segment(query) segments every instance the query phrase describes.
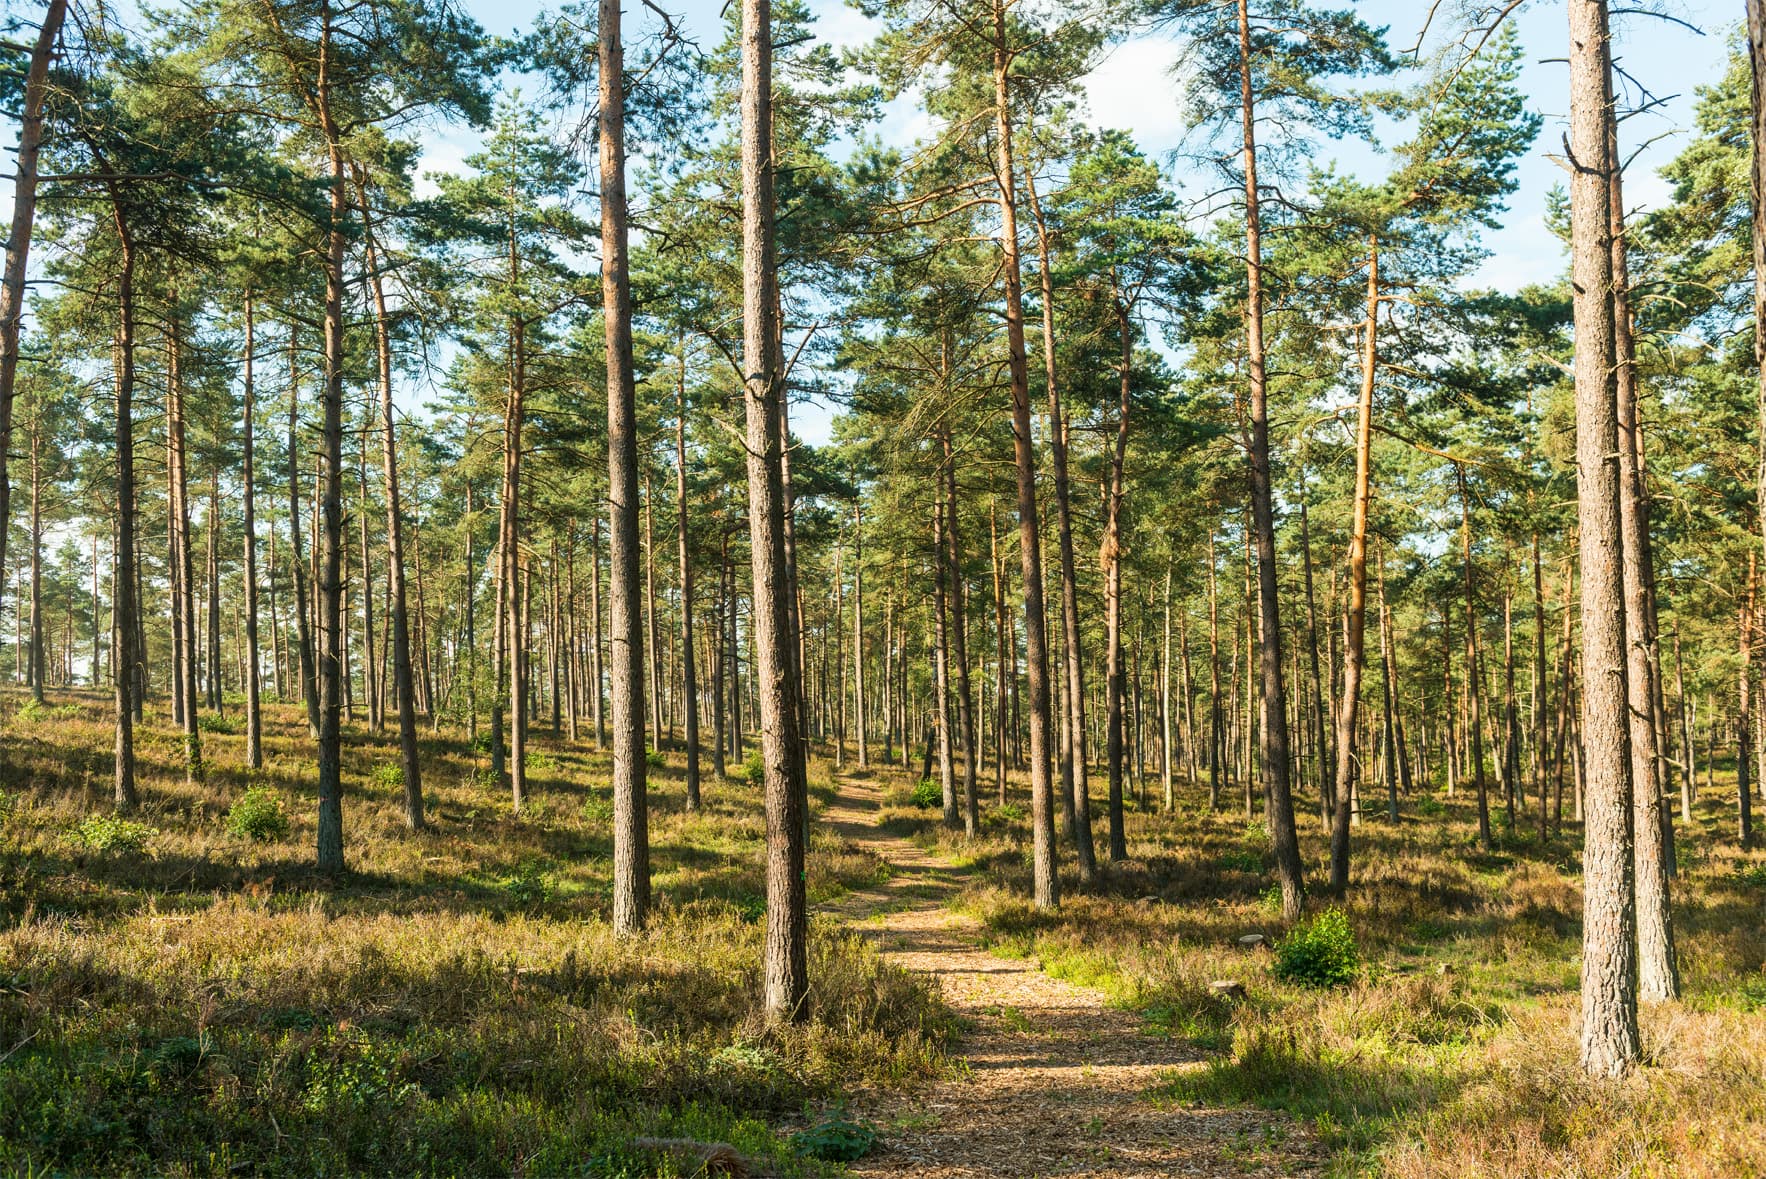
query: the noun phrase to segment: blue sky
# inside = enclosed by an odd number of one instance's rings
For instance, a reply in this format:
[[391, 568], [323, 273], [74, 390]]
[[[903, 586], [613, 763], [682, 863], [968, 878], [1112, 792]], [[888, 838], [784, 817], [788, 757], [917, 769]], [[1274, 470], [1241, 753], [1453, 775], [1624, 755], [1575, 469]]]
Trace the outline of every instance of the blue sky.
[[[1696, 87], [1719, 77], [1742, 6], [1732, 0], [1663, 0], [1661, 8], [1686, 25], [1634, 14], [1619, 19], [1615, 52], [1623, 68], [1665, 103], [1654, 113], [1625, 124], [1626, 153], [1642, 147], [1628, 175], [1627, 202], [1635, 210], [1649, 209], [1669, 195], [1656, 170], [1683, 147], [1691, 132]], [[1540, 138], [1518, 169], [1519, 186], [1502, 229], [1487, 236], [1491, 255], [1474, 279], [1477, 285], [1509, 289], [1554, 278], [1564, 265], [1559, 243], [1544, 226], [1546, 195], [1564, 174], [1548, 154], [1560, 150], [1567, 110], [1567, 68], [1562, 60], [1567, 38], [1565, 7], [1550, 0], [1531, 0], [1515, 16], [1525, 59], [1522, 87], [1545, 122]], [[1146, 151], [1163, 159], [1183, 140], [1184, 131], [1169, 69], [1178, 56], [1178, 45], [1164, 35], [1148, 33], [1123, 39], [1086, 80], [1086, 100], [1094, 124], [1131, 131]], [[1428, 4], [1420, 0], [1368, 0], [1356, 6], [1370, 23], [1387, 26], [1391, 46], [1405, 50], [1417, 41]], [[863, 43], [875, 29], [870, 20], [840, 0], [810, 0], [819, 36], [837, 46]], [[546, 5], [533, 0], [466, 0], [467, 8], [493, 33], [525, 28]], [[720, 3], [709, 0], [666, 1], [707, 44], [718, 39]], [[887, 110], [879, 131], [890, 142], [908, 143], [926, 129], [922, 116], [908, 100]], [[1320, 154], [1347, 170], [1373, 175], [1383, 167], [1378, 155], [1364, 146], [1325, 143]], [[429, 147], [428, 166], [451, 170], [472, 145], [471, 136], [456, 133], [440, 135]], [[793, 423], [810, 441], [821, 441], [829, 415], [819, 407], [805, 407]], [[1449, 33], [1456, 3], [1446, 0], [1430, 38]], [[650, 13], [631, 3], [627, 18], [630, 25], [653, 20]], [[1187, 178], [1174, 163], [1172, 177], [1183, 188]]]

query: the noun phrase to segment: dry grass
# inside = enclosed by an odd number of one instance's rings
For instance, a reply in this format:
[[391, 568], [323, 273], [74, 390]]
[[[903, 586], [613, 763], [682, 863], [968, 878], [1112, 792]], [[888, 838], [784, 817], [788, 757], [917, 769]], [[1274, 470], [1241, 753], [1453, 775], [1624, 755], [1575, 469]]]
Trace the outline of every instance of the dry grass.
[[[1732, 833], [1733, 788], [1700, 802], [1694, 825], [1679, 828], [1681, 871], [1674, 898], [1685, 1001], [1643, 1014], [1649, 1062], [1622, 1085], [1590, 1083], [1575, 1068], [1581, 908], [1578, 835], [1572, 830], [1542, 843], [1530, 833], [1502, 834], [1493, 853], [1478, 852], [1470, 798], [1410, 798], [1396, 827], [1372, 816], [1355, 830], [1355, 886], [1345, 904], [1365, 966], [1355, 986], [1322, 992], [1277, 980], [1270, 950], [1241, 951], [1235, 939], [1248, 932], [1282, 935], [1267, 835], [1239, 812], [1209, 813], [1201, 788], [1181, 789], [1177, 814], [1130, 811], [1128, 857], [1083, 894], [1069, 868], [1060, 913], [1042, 914], [1028, 906], [1027, 826], [1014, 811], [987, 821], [975, 842], [941, 829], [937, 812], [912, 807], [905, 778], [893, 785], [887, 817], [895, 830], [964, 858], [984, 871], [990, 884], [971, 891], [964, 904], [985, 922], [997, 953], [1033, 957], [1050, 973], [1099, 986], [1155, 1028], [1186, 1037], [1212, 1054], [1206, 1068], [1174, 1075], [1157, 1099], [1199, 1105], [1244, 1104], [1286, 1109], [1306, 1120], [1336, 1152], [1335, 1173], [1415, 1177], [1631, 1175], [1746, 1176], [1766, 1174], [1766, 859], [1738, 852]], [[1324, 877], [1327, 846], [1313, 810], [1302, 802], [1302, 850], [1314, 887]], [[1241, 980], [1250, 997], [1231, 1005], [1208, 989], [1217, 979]]]
[[[636, 1135], [725, 1140], [779, 1174], [819, 1173], [823, 1165], [794, 1156], [781, 1132], [859, 1083], [897, 1084], [937, 1072], [952, 1025], [936, 994], [830, 923], [814, 926], [812, 1018], [798, 1029], [768, 1030], [757, 1013], [763, 881], [758, 793], [746, 783], [706, 781], [706, 809], [685, 813], [678, 755], [651, 777], [655, 923], [641, 939], [614, 939], [605, 921], [610, 892], [606, 759], [539, 735], [530, 769], [537, 796], [518, 818], [483, 780], [484, 759], [459, 738], [429, 738], [423, 752], [432, 829], [409, 836], [400, 816], [393, 742], [354, 730], [345, 747], [348, 878], [328, 883], [311, 875], [313, 771], [295, 712], [272, 710], [263, 772], [246, 774], [240, 735], [205, 731], [206, 780], [185, 786], [179, 737], [160, 723], [141, 731], [144, 848], [99, 850], [80, 838], [81, 822], [109, 810], [109, 730], [102, 700], [72, 697], [43, 715], [5, 718], [0, 870], [0, 1174], [668, 1174], [669, 1159], [631, 1146]], [[887, 871], [873, 855], [818, 835], [810, 862], [812, 896], [828, 899]], [[279, 796], [292, 823], [287, 838], [258, 843], [226, 830], [227, 807], [253, 785]]]

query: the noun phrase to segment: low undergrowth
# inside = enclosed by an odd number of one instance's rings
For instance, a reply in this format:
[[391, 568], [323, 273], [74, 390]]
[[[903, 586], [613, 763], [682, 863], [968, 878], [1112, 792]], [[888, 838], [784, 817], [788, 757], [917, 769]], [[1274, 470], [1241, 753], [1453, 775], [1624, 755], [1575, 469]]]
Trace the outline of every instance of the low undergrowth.
[[[1470, 801], [1429, 793], [1408, 800], [1397, 826], [1371, 817], [1355, 829], [1354, 885], [1325, 939], [1318, 918], [1304, 928], [1306, 970], [1280, 968], [1300, 942], [1282, 925], [1267, 834], [1260, 822], [1208, 809], [1203, 788], [1180, 789], [1176, 814], [1128, 810], [1128, 858], [1081, 884], [1062, 828], [1063, 906], [1052, 915], [1029, 906], [1028, 829], [1018, 823], [986, 823], [976, 841], [944, 829], [937, 814], [911, 810], [899, 785], [886, 812], [903, 834], [976, 866], [982, 880], [964, 899], [998, 953], [1035, 959], [1046, 973], [1103, 989], [1118, 1006], [1140, 1013], [1150, 1034], [1182, 1037], [1207, 1053], [1204, 1065], [1172, 1073], [1156, 1100], [1182, 1105], [1263, 1107], [1289, 1112], [1330, 1152], [1332, 1174], [1444, 1179], [1477, 1176], [1750, 1175], [1766, 1156], [1766, 878], [1766, 857], [1739, 853], [1729, 833], [1733, 793], [1701, 799], [1693, 826], [1682, 826], [1675, 910], [1685, 999], [1644, 1013], [1647, 1064], [1624, 1083], [1590, 1083], [1576, 1066], [1581, 912], [1578, 835], [1572, 824], [1549, 840], [1500, 830], [1492, 853], [1478, 852]], [[1326, 838], [1302, 800], [1302, 851], [1315, 889], [1326, 877]], [[1261, 946], [1242, 948], [1239, 938], [1264, 934]], [[1093, 817], [1102, 854], [1103, 817]]]
[[[832, 925], [812, 924], [810, 1003], [802, 1024], [769, 1027], [758, 1009], [764, 880], [759, 792], [745, 780], [706, 778], [704, 809], [687, 813], [679, 771], [651, 766], [653, 922], [639, 938], [615, 939], [606, 921], [611, 873], [604, 758], [537, 733], [547, 778], [519, 816], [483, 780], [484, 755], [463, 739], [427, 738], [422, 751], [430, 829], [410, 836], [400, 824], [401, 781], [374, 771], [395, 758], [387, 738], [350, 734], [344, 807], [351, 873], [331, 883], [311, 876], [312, 791], [296, 714], [276, 708], [267, 717], [265, 770], [243, 770], [243, 739], [205, 730], [205, 780], [185, 786], [179, 735], [150, 724], [142, 733], [142, 813], [111, 831], [101, 700], [70, 719], [8, 721], [1, 747], [8, 784], [0, 847], [0, 1174], [272, 1175], [664, 1175], [675, 1164], [632, 1143], [640, 1136], [726, 1142], [776, 1175], [820, 1175], [834, 1166], [794, 1146], [791, 1135], [858, 1086], [906, 1084], [938, 1074], [954, 1025], [933, 990]], [[875, 882], [887, 869], [877, 858], [818, 832], [810, 859], [810, 893], [820, 900]]]

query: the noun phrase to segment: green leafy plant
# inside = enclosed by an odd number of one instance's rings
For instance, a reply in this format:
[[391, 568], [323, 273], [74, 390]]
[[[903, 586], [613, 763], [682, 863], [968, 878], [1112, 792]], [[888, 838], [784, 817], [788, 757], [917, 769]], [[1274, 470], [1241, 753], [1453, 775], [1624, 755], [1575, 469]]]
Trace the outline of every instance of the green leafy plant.
[[273, 841], [285, 838], [289, 831], [289, 821], [280, 797], [267, 787], [253, 787], [240, 796], [230, 807], [226, 823], [227, 829], [235, 835], [258, 841]]
[[759, 750], [752, 750], [747, 754], [742, 767], [742, 775], [746, 781], [753, 785], [761, 785], [764, 780], [764, 763]]
[[205, 732], [227, 735], [237, 735], [243, 732], [244, 728], [243, 718], [235, 714], [203, 713], [198, 716], [198, 728]]
[[1333, 907], [1296, 926], [1276, 944], [1274, 973], [1278, 978], [1310, 987], [1327, 988], [1348, 985], [1358, 975], [1360, 964], [1355, 939], [1346, 916], [1340, 909]]
[[793, 1136], [791, 1145], [799, 1155], [824, 1161], [849, 1162], [862, 1158], [873, 1148], [878, 1136], [877, 1126], [867, 1120], [849, 1118], [843, 1106], [830, 1111], [820, 1122]]
[[17, 712], [17, 718], [21, 721], [34, 723], [60, 719], [71, 719], [78, 716], [80, 711], [77, 704], [50, 705], [30, 699], [20, 706]]
[[926, 809], [942, 806], [943, 797], [940, 784], [929, 778], [922, 778], [912, 791], [911, 800], [915, 806]]
[[515, 874], [503, 881], [503, 887], [515, 902], [524, 906], [541, 905], [551, 898], [554, 890], [552, 881], [541, 861], [534, 859], [523, 860]]
[[1001, 822], [1022, 822], [1026, 817], [1023, 808], [1017, 804], [1007, 803], [994, 807], [991, 812], [992, 816]]
[[1744, 866], [1738, 866], [1735, 871], [1735, 876], [1740, 884], [1755, 888], [1766, 889], [1766, 864], [1755, 864]]
[[646, 763], [650, 769], [661, 770], [666, 768], [668, 763], [666, 753], [658, 749], [648, 748], [645, 755]]
[[140, 852], [158, 831], [144, 824], [114, 816], [94, 816], [83, 821], [75, 831], [75, 838], [93, 850], [101, 852]]
[[548, 774], [557, 772], [558, 765], [556, 758], [547, 751], [535, 749], [527, 753], [525, 759], [525, 767], [528, 773], [537, 773]]
[[403, 766], [396, 762], [385, 762], [376, 765], [371, 774], [371, 780], [376, 786], [390, 790], [402, 790], [405, 782]]

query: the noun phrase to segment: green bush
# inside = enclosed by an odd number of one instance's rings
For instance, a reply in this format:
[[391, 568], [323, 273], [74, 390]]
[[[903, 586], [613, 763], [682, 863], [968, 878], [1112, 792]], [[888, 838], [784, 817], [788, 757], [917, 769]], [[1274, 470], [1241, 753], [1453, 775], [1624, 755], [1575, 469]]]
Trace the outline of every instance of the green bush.
[[992, 816], [1001, 822], [1022, 822], [1026, 817], [1024, 809], [1020, 805], [1013, 803], [1006, 803], [995, 806], [991, 812]]
[[78, 841], [98, 852], [139, 852], [144, 849], [149, 839], [158, 834], [158, 830], [144, 824], [114, 816], [95, 816], [82, 822], [74, 834]]
[[872, 1149], [878, 1136], [876, 1126], [866, 1120], [849, 1118], [843, 1108], [837, 1108], [817, 1124], [793, 1136], [791, 1144], [799, 1155], [826, 1161], [849, 1162], [862, 1158]]
[[289, 821], [279, 796], [266, 787], [255, 787], [242, 794], [229, 809], [226, 826], [232, 834], [258, 841], [273, 841], [286, 838], [289, 831]]
[[554, 890], [553, 883], [543, 863], [534, 859], [526, 859], [520, 865], [515, 875], [504, 880], [503, 886], [511, 898], [519, 905], [528, 906], [540, 905], [551, 899]]
[[404, 773], [402, 765], [396, 762], [386, 762], [375, 765], [371, 775], [371, 780], [376, 786], [391, 790], [402, 790], [405, 783]]
[[760, 750], [751, 750], [745, 758], [742, 769], [742, 775], [746, 781], [753, 785], [761, 785], [764, 780], [764, 764]]
[[237, 735], [244, 732], [244, 718], [237, 715], [214, 713], [201, 713], [198, 718], [198, 726], [201, 731], [226, 735]]
[[1274, 974], [1281, 979], [1307, 986], [1325, 988], [1347, 985], [1355, 979], [1359, 969], [1359, 959], [1353, 932], [1344, 913], [1334, 907], [1293, 928], [1276, 946]]
[[33, 723], [58, 719], [71, 719], [78, 716], [80, 711], [77, 704], [70, 703], [52, 706], [31, 699], [24, 702], [17, 711], [17, 718], [21, 721]]
[[645, 755], [647, 765], [650, 769], [661, 770], [666, 768], [668, 763], [666, 754], [662, 751], [654, 748], [648, 748]]
[[939, 783], [929, 778], [923, 778], [913, 789], [911, 800], [914, 805], [923, 809], [941, 807], [943, 800], [942, 789]]
[[552, 754], [544, 750], [530, 750], [526, 755], [524, 764], [528, 774], [552, 774], [558, 770], [558, 762]]

